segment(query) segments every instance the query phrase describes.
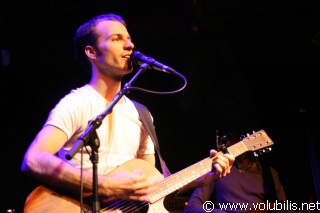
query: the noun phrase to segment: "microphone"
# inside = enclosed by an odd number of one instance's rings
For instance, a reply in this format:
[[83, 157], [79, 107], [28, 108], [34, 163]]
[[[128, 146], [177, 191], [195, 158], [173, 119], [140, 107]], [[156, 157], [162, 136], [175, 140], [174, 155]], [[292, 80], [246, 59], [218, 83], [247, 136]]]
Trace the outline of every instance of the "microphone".
[[176, 73], [176, 71], [170, 67], [167, 66], [161, 63], [150, 57], [145, 56], [144, 54], [138, 51], [135, 51], [131, 54], [130, 59], [130, 60], [134, 62], [135, 64], [140, 65], [144, 63], [145, 63], [150, 66], [148, 67], [159, 71], [161, 71], [169, 73]]

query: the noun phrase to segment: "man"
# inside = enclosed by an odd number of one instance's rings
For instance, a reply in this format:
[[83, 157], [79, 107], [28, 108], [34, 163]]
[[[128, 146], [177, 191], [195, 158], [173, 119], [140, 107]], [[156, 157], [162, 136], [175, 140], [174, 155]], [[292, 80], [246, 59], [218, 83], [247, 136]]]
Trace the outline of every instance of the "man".
[[[102, 113], [121, 89], [121, 79], [134, 70], [130, 59], [134, 46], [127, 30], [125, 21], [119, 16], [114, 14], [108, 14], [95, 17], [82, 25], [77, 29], [74, 42], [76, 57], [91, 74], [90, 82], [80, 88], [74, 89], [61, 100], [50, 113], [46, 122], [33, 141], [25, 154], [21, 168], [23, 172], [44, 183], [47, 187], [32, 193], [37, 200], [31, 202], [29, 197], [26, 204], [26, 209], [44, 209], [48, 211], [57, 206], [53, 199], [60, 196], [44, 196], [45, 192], [51, 195], [50, 186], [70, 192], [78, 192], [82, 181], [84, 194], [91, 194], [93, 189], [92, 164], [89, 158], [90, 148], [83, 151], [83, 157], [80, 149], [71, 160], [66, 160], [66, 155], [78, 139], [84, 132], [89, 122]], [[139, 166], [131, 171], [125, 170], [114, 172], [117, 167], [132, 159], [141, 159], [155, 166], [155, 156], [154, 145], [144, 126], [140, 120], [138, 112], [131, 100], [124, 95], [113, 108], [112, 113], [106, 116], [101, 125], [97, 130], [97, 135], [100, 141], [100, 146], [98, 150], [99, 160], [98, 169], [98, 192], [100, 197], [134, 200], [146, 202], [150, 201], [149, 193], [157, 189], [158, 178], [151, 178], [143, 172]], [[215, 172], [211, 175], [213, 179], [225, 176], [230, 172], [230, 168], [234, 158], [228, 154], [223, 155], [211, 149], [210, 156], [216, 156], [213, 161]], [[59, 212], [68, 212], [77, 211], [74, 204], [76, 200], [69, 200], [69, 196], [63, 204], [59, 203]], [[42, 196], [49, 201], [38, 204], [43, 201]]]

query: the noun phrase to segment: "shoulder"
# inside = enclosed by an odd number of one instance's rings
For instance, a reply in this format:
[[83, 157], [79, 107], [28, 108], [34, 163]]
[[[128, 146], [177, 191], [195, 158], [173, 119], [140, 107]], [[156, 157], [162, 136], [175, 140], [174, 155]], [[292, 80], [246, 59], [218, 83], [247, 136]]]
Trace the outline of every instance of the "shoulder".
[[[59, 112], [59, 113], [64, 115], [68, 114], [70, 115], [72, 114], [76, 116], [85, 117], [84, 119], [88, 119], [88, 116], [91, 120], [91, 118], [99, 113], [101, 113], [104, 108], [105, 110], [105, 99], [97, 93], [94, 89], [87, 85], [85, 85], [79, 88], [73, 89], [67, 94], [57, 103], [52, 111], [53, 112]], [[82, 113], [85, 112], [87, 113]]]
[[136, 106], [141, 107], [147, 108], [145, 105], [139, 102], [134, 100], [128, 99], [129, 100]]
[[85, 103], [89, 103], [93, 102], [95, 104], [104, 104], [105, 106], [105, 99], [95, 90], [89, 85], [88, 84], [81, 87], [73, 89], [66, 95], [64, 97], [62, 100], [65, 100], [77, 103], [80, 102], [83, 104]]
[[139, 102], [132, 100], [130, 100], [133, 104], [140, 115], [140, 117], [152, 118], [150, 119], [153, 120], [153, 118], [152, 114], [148, 108], [147, 107], [147, 106]]
[[139, 111], [140, 110], [149, 111], [149, 110], [146, 105], [143, 104], [139, 102], [134, 100], [130, 100], [134, 105], [137, 109]]

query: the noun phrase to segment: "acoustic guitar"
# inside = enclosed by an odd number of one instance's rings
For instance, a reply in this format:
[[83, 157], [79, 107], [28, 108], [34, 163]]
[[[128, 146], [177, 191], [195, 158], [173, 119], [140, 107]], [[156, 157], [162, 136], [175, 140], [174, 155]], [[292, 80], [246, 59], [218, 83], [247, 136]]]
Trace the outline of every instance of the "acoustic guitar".
[[[153, 213], [159, 213], [168, 212], [164, 205], [164, 199], [169, 195], [185, 185], [195, 180], [208, 172], [212, 171], [212, 157], [208, 157], [188, 167], [165, 178], [162, 175], [154, 166], [143, 160], [139, 159], [130, 160], [114, 169], [111, 173], [115, 173], [124, 170], [132, 172], [137, 168], [140, 168], [144, 174], [151, 178], [158, 178], [163, 179], [159, 184], [158, 190], [147, 195], [152, 199], [150, 203], [123, 199], [107, 200], [101, 199], [100, 204], [100, 212], [106, 212], [115, 213], [119, 212], [128, 213], [138, 212]], [[24, 209], [24, 213], [62, 213], [66, 212], [70, 213], [87, 212], [91, 212], [90, 203], [83, 204], [83, 209], [80, 211], [81, 204], [80, 197], [70, 196], [69, 193], [62, 193], [61, 191], [42, 185], [40, 185], [30, 193], [25, 203]], [[225, 149], [235, 157], [236, 157], [248, 151], [254, 151], [269, 150], [273, 142], [263, 129], [259, 131], [249, 134], [239, 142]]]

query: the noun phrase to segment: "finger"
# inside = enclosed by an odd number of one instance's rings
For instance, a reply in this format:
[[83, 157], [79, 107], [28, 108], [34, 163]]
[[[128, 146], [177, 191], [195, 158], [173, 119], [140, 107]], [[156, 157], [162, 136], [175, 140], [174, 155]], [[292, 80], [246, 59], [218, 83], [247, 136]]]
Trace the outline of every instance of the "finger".
[[160, 180], [152, 178], [150, 178], [148, 179], [146, 175], [142, 174], [135, 176], [135, 180], [134, 182], [131, 186], [132, 190], [132, 194], [137, 195], [142, 195], [150, 193], [158, 188], [158, 184], [157, 184]]
[[[229, 173], [231, 169], [231, 167], [233, 163], [233, 157], [229, 154], [222, 154], [224, 155], [219, 155], [217, 159], [220, 160], [222, 160], [218, 162], [221, 163], [221, 164], [226, 172], [227, 173]], [[224, 163], [222, 165], [221, 161], [222, 162]]]
[[215, 179], [216, 179], [220, 178], [222, 171], [222, 169], [220, 165], [216, 163], [214, 163], [213, 166], [213, 171]]
[[227, 162], [226, 164], [226, 159], [224, 158], [217, 158], [214, 163], [213, 166], [214, 167], [216, 171], [220, 178], [221, 177], [225, 176], [227, 175], [229, 171], [229, 166]]
[[217, 155], [218, 151], [217, 151], [213, 149], [211, 149], [210, 152], [210, 157], [213, 157]]
[[151, 202], [151, 198], [149, 196], [145, 195], [139, 196], [141, 195], [132, 195], [127, 199], [135, 200], [143, 202], [149, 202], [150, 203]]

